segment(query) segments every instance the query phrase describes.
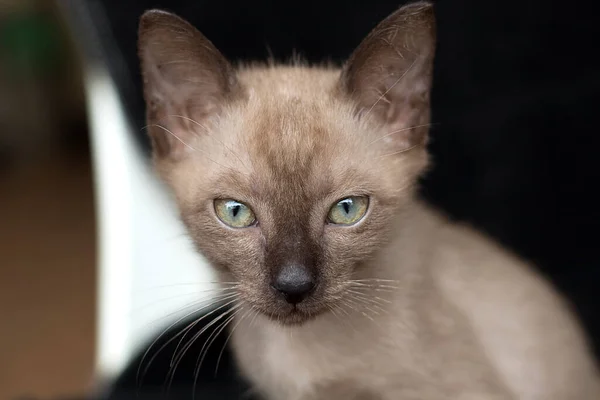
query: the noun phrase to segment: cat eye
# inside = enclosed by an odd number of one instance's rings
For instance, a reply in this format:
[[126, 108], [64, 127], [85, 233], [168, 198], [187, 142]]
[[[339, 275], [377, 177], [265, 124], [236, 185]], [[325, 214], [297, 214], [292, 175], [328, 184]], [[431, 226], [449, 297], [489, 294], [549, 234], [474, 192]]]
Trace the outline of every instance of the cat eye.
[[251, 226], [256, 222], [256, 218], [252, 210], [246, 205], [233, 199], [218, 199], [214, 201], [214, 206], [217, 217], [225, 224], [233, 228], [245, 228]]
[[369, 198], [365, 196], [350, 196], [339, 201], [330, 208], [328, 216], [328, 221], [333, 224], [342, 225], [353, 225], [362, 219], [366, 213], [369, 203]]

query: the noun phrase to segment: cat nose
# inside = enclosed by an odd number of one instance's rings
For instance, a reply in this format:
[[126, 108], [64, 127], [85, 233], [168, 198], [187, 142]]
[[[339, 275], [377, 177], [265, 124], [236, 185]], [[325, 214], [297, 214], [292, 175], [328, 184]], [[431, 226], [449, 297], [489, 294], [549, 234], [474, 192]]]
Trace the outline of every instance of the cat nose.
[[289, 304], [296, 304], [304, 300], [307, 296], [315, 287], [315, 282], [313, 276], [305, 266], [298, 264], [289, 264], [280, 269], [272, 284], [272, 287], [281, 293]]

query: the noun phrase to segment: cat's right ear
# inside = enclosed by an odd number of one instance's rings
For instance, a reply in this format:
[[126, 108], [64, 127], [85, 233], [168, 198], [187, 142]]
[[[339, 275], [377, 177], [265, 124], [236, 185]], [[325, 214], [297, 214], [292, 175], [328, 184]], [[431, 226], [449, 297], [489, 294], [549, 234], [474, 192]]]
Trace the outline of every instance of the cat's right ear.
[[152, 141], [155, 157], [175, 160], [179, 159], [192, 149], [194, 140], [212, 116], [216, 115], [226, 102], [234, 98], [239, 91], [237, 80], [232, 66], [208, 39], [188, 22], [173, 14], [158, 10], [152, 10], [144, 13], [139, 23], [138, 52], [140, 59], [147, 113], [148, 130]]

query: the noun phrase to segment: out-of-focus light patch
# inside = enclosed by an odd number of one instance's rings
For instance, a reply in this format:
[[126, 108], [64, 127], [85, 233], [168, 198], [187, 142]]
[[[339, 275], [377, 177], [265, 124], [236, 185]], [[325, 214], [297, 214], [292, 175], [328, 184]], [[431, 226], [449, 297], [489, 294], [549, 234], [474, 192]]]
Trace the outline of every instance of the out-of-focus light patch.
[[148, 345], [150, 340], [176, 320], [197, 308], [203, 299], [209, 299], [214, 277], [204, 260], [194, 250], [177, 215], [176, 210], [165, 190], [153, 174], [146, 158], [137, 147], [113, 82], [108, 73], [100, 67], [90, 67], [85, 72], [86, 99], [89, 115], [95, 182], [99, 256], [97, 279], [97, 328], [96, 373], [101, 380], [109, 380], [121, 372], [134, 353]]

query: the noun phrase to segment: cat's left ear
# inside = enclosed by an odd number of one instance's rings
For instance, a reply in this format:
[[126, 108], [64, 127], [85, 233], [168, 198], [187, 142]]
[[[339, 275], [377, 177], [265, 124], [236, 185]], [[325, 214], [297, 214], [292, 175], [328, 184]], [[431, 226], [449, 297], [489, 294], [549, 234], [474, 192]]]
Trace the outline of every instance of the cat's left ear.
[[138, 38], [138, 49], [144, 86], [144, 94], [146, 102], [148, 129], [153, 145], [155, 156], [160, 159], [178, 160], [191, 148], [196, 135], [208, 118], [218, 113], [228, 101], [232, 100], [241, 92], [235, 73], [229, 62], [207, 38], [188, 22], [173, 14], [158, 9], [145, 12], [140, 20]]
[[435, 46], [435, 20], [432, 3], [427, 2], [418, 2], [404, 6], [382, 21], [363, 41], [350, 57], [341, 73], [340, 84], [345, 95], [351, 96], [358, 106], [357, 111], [361, 117], [376, 118], [378, 123], [383, 123], [389, 132], [396, 132], [389, 136], [397, 150], [406, 149], [426, 142], [430, 115], [430, 94]]

